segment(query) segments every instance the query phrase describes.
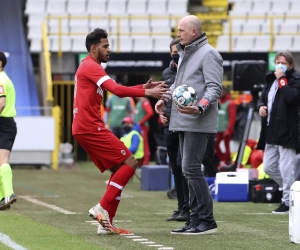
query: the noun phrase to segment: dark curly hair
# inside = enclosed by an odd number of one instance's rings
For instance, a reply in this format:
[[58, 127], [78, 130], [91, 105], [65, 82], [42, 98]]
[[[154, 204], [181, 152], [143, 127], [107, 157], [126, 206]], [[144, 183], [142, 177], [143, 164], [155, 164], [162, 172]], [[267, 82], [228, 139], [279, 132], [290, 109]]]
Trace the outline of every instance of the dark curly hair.
[[0, 60], [2, 63], [2, 64], [3, 69], [6, 65], [7, 61], [6, 55], [2, 52], [0, 52]]
[[89, 52], [92, 45], [100, 43], [100, 40], [103, 38], [107, 38], [108, 36], [106, 30], [98, 28], [96, 28], [96, 29], [87, 35], [85, 45], [88, 52]]

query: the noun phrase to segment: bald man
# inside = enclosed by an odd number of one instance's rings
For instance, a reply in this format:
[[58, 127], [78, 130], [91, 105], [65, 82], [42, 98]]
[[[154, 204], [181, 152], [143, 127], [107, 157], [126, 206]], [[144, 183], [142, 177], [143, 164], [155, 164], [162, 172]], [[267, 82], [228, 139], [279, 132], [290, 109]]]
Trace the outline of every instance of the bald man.
[[[201, 169], [201, 164], [206, 150], [208, 139], [211, 135], [217, 133], [218, 119], [218, 99], [222, 92], [223, 62], [221, 55], [208, 43], [206, 35], [202, 30], [202, 24], [196, 16], [190, 15], [181, 19], [179, 22], [177, 35], [180, 41], [177, 47], [180, 58], [178, 64], [177, 73], [175, 81], [171, 88], [172, 92], [177, 87], [183, 84], [189, 85], [195, 89], [197, 94], [197, 104], [194, 106], [189, 106], [184, 109], [172, 105], [169, 129], [173, 131], [179, 131], [179, 137], [180, 149], [182, 157], [182, 171], [188, 183], [191, 210], [190, 219], [182, 228], [171, 231], [171, 234], [198, 235], [214, 233], [218, 230], [213, 214], [213, 204], [211, 195], [204, 175]], [[155, 109], [158, 114], [163, 115], [164, 101], [160, 99], [156, 104]]]

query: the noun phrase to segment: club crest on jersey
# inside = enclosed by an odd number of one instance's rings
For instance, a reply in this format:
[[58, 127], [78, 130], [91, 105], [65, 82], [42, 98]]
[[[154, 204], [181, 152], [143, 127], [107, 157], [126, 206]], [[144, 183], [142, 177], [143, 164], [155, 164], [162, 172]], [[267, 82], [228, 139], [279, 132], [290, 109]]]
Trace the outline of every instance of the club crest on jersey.
[[127, 155], [126, 154], [125, 150], [121, 150], [121, 154], [123, 155]]
[[5, 93], [4, 88], [4, 86], [2, 85], [0, 85], [0, 94], [4, 94]]
[[98, 94], [103, 97], [103, 91], [101, 87], [100, 86], [97, 90], [97, 94]]

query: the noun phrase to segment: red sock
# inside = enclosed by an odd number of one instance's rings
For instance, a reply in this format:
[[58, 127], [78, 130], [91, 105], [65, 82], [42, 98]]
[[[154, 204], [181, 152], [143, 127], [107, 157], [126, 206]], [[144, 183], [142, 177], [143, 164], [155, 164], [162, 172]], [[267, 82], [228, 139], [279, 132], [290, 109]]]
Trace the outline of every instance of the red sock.
[[107, 210], [110, 216], [111, 223], [113, 222], [113, 218], [114, 218], [119, 204], [121, 199], [121, 191], [114, 201], [113, 200], [109, 207], [109, 210]]
[[110, 181], [106, 191], [104, 195], [100, 201], [101, 206], [105, 209], [109, 209], [110, 204], [115, 200], [117, 196], [119, 196], [123, 189], [130, 179], [134, 174], [135, 170], [131, 167], [127, 165], [122, 165], [119, 170], [116, 171], [113, 175]]

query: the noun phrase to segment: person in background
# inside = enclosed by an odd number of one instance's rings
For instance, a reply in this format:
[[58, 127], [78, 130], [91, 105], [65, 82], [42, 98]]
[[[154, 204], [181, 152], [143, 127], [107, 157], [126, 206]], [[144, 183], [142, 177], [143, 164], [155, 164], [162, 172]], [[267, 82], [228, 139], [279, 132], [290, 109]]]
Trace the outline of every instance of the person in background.
[[[188, 185], [186, 180], [182, 172], [180, 151], [179, 148], [179, 131], [174, 131], [169, 129], [169, 122], [171, 114], [172, 100], [168, 99], [165, 103], [165, 108], [163, 109], [163, 113], [159, 116], [161, 120], [164, 125], [164, 131], [167, 149], [167, 153], [169, 158], [169, 166], [174, 177], [174, 184], [177, 196], [177, 208], [171, 216], [166, 219], [166, 221], [185, 221], [189, 220], [190, 214], [189, 196]], [[170, 55], [172, 60], [168, 68], [165, 69], [162, 74], [162, 80], [170, 87], [174, 83], [177, 71], [177, 67], [179, 58], [179, 54], [177, 52], [177, 45], [181, 41], [177, 38], [170, 42]]]
[[[223, 86], [222, 94], [219, 99], [218, 123], [218, 131], [216, 135], [216, 139], [215, 148], [216, 154], [219, 159], [221, 165], [228, 165], [231, 161], [230, 142], [233, 136], [234, 128], [236, 117], [236, 107], [234, 103], [231, 99], [231, 96], [229, 90]], [[223, 140], [225, 148], [225, 152], [223, 153], [220, 147], [221, 140], [222, 142]]]
[[259, 114], [262, 118], [262, 126], [257, 149], [264, 150], [263, 163], [265, 173], [269, 175], [279, 186], [283, 188], [283, 195], [280, 206], [271, 212], [275, 214], [285, 214], [289, 213], [289, 196], [290, 188], [294, 181], [294, 163], [296, 151], [299, 147], [299, 113], [300, 95], [300, 74], [294, 70], [294, 59], [292, 55], [289, 51], [279, 51], [275, 57], [276, 70], [269, 72], [266, 76], [266, 83], [257, 103]]
[[73, 113], [72, 134], [76, 140], [88, 154], [98, 169], [103, 172], [109, 169], [112, 173], [104, 194], [99, 202], [89, 210], [89, 216], [98, 221], [100, 224], [97, 231], [98, 234], [131, 234], [130, 230], [118, 228], [111, 224], [116, 213], [121, 197], [122, 191], [128, 182], [133, 176], [138, 165], [137, 161], [125, 145], [110, 131], [106, 128], [101, 116], [99, 107], [104, 96], [104, 91], [106, 90], [117, 96], [122, 97], [130, 96], [134, 97], [145, 96], [150, 96], [154, 98], [160, 98], [169, 91], [166, 84], [162, 82], [152, 82], [151, 78], [146, 84], [130, 87], [121, 86], [108, 76], [101, 65], [109, 60], [110, 50], [107, 31], [98, 28], [87, 35], [85, 44], [88, 52], [87, 58], [83, 59], [76, 72], [74, 82], [74, 96]]
[[[206, 151], [209, 136], [217, 132], [218, 108], [217, 102], [222, 90], [223, 68], [223, 60], [220, 54], [208, 43], [206, 35], [202, 30], [202, 25], [198, 17], [191, 15], [183, 17], [179, 22], [177, 35], [181, 42], [177, 46], [178, 55], [180, 55], [175, 82], [171, 87], [171, 91], [183, 84], [189, 85], [194, 88], [197, 94], [197, 104], [193, 106], [186, 106], [185, 109], [178, 108], [174, 105], [172, 105], [169, 130], [179, 131], [179, 141], [182, 160], [182, 167], [183, 173], [188, 182], [191, 214], [190, 218], [182, 228], [171, 231], [171, 234], [196, 235], [201, 235], [213, 233], [217, 232], [217, 225], [213, 215], [213, 206], [212, 197], [205, 177], [202, 171], [202, 161]], [[159, 100], [156, 104], [155, 109], [159, 115], [164, 114], [163, 109], [165, 105], [163, 100]]]
[[129, 97], [121, 98], [115, 95], [111, 95], [107, 98], [105, 106], [105, 124], [107, 124], [109, 128], [115, 136], [119, 138], [123, 136], [124, 132], [123, 127], [121, 123], [123, 119], [127, 116], [129, 116], [133, 117], [133, 110]]
[[136, 109], [135, 111], [136, 113], [133, 120], [141, 126], [141, 134], [143, 138], [144, 144], [144, 157], [142, 160], [141, 164], [144, 165], [149, 165], [151, 153], [150, 152], [149, 142], [148, 138], [149, 132], [149, 119], [153, 116], [154, 112], [150, 102], [147, 97], [136, 97]]
[[0, 210], [4, 210], [10, 207], [10, 204], [14, 203], [17, 200], [13, 190], [13, 176], [11, 167], [9, 163], [10, 154], [14, 143], [17, 132], [17, 127], [14, 118], [16, 115], [15, 103], [16, 101], [16, 95], [14, 86], [12, 82], [5, 72], [4, 69], [7, 63], [7, 59], [4, 53], [0, 51]]
[[144, 156], [144, 146], [143, 139], [141, 135], [141, 130], [140, 126], [136, 123], [134, 123], [133, 119], [129, 116], [125, 117], [122, 121], [122, 125], [124, 130], [124, 134], [120, 139], [125, 145], [133, 155], [138, 162], [140, 162]]

